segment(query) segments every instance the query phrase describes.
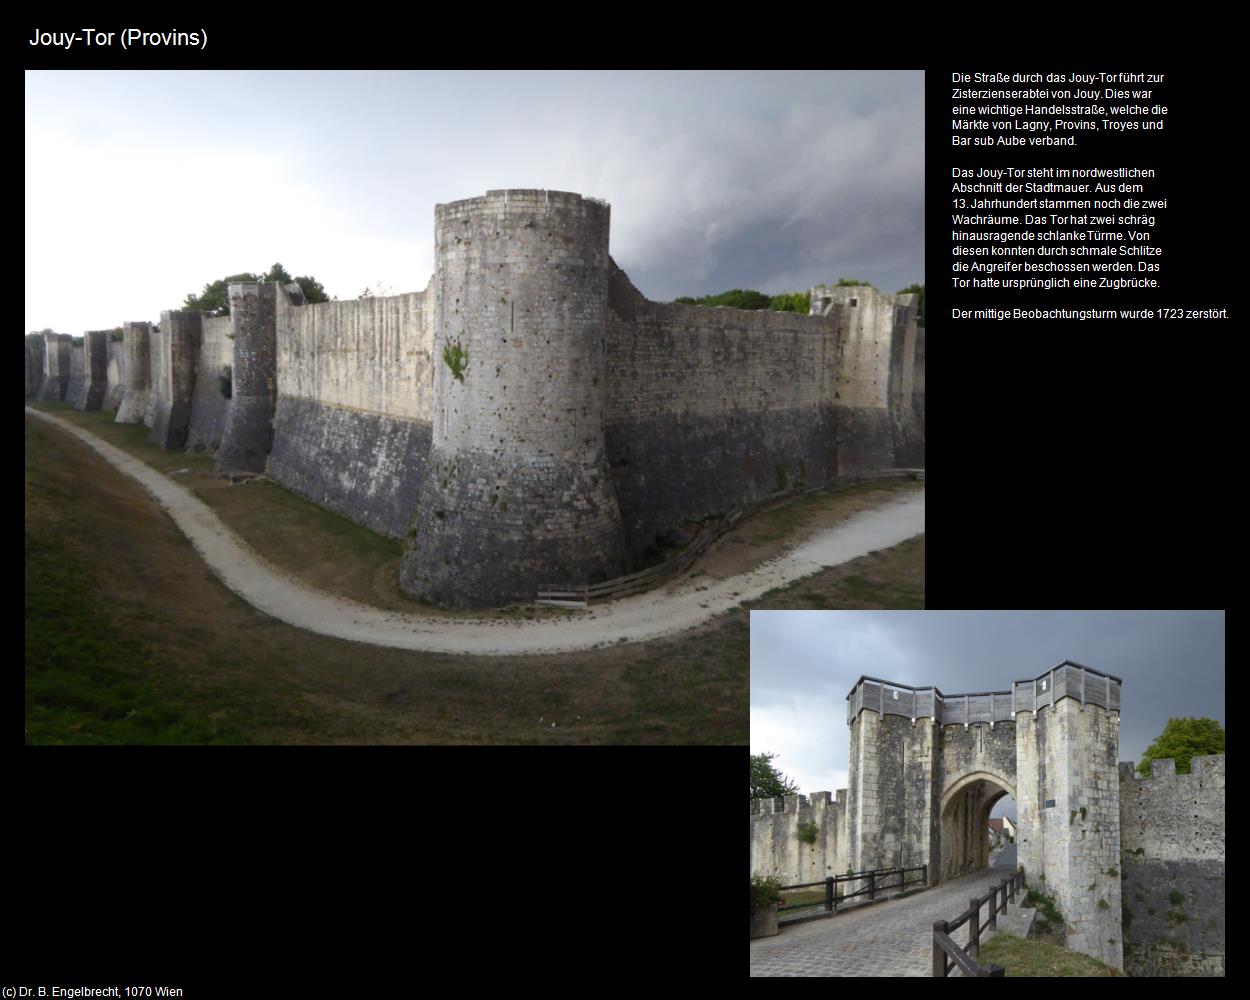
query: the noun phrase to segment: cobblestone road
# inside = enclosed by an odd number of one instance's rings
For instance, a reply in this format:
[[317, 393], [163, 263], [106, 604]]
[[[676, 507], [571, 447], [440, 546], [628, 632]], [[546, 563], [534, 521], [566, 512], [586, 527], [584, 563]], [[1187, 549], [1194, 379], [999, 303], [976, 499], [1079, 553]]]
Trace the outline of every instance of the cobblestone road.
[[[973, 897], [983, 895], [1006, 874], [1002, 870], [986, 869], [904, 899], [892, 900], [833, 917], [786, 928], [778, 936], [751, 941], [751, 976], [932, 976], [932, 924], [939, 919], [952, 920], [964, 911]], [[952, 936], [959, 945], [968, 943], [968, 923]], [[981, 922], [988, 918], [983, 907]]]

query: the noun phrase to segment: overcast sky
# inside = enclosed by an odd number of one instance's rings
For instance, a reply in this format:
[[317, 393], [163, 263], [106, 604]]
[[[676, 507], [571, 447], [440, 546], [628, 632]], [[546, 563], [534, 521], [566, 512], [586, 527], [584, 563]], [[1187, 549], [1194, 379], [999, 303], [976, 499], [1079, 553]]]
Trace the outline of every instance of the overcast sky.
[[604, 198], [612, 205], [611, 254], [647, 297], [662, 301], [744, 287], [776, 293], [855, 276], [891, 292], [924, 279], [923, 72], [29, 72], [25, 79], [26, 331], [48, 327], [75, 334], [132, 320], [152, 320], [216, 277], [282, 262], [293, 274], [311, 274], [339, 298], [355, 298], [366, 286], [399, 292], [423, 289], [433, 272], [433, 206], [503, 188], [548, 188]]
[[774, 765], [797, 782], [801, 793], [847, 788], [849, 728], [846, 723], [846, 697], [859, 676], [867, 675], [914, 686], [934, 685], [946, 694], [1009, 690], [1012, 681], [1036, 677], [1067, 659], [1122, 678], [1119, 760], [1136, 761], [1172, 717], [1211, 717], [1225, 724], [1224, 617], [1221, 612], [890, 612], [752, 611], [751, 616], [751, 753], [777, 753]]

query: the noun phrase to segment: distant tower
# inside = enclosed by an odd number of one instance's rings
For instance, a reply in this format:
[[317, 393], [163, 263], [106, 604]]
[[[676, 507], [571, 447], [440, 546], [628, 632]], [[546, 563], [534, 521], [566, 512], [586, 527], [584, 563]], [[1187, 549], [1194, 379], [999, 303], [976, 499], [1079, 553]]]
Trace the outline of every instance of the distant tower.
[[565, 191], [503, 190], [436, 207], [436, 243], [433, 422], [431, 450], [401, 570], [401, 586], [413, 594], [460, 606], [481, 606], [533, 599], [536, 585], [610, 578], [624, 570], [625, 550], [619, 506], [608, 477], [604, 437], [606, 304], [608, 287], [609, 206]]

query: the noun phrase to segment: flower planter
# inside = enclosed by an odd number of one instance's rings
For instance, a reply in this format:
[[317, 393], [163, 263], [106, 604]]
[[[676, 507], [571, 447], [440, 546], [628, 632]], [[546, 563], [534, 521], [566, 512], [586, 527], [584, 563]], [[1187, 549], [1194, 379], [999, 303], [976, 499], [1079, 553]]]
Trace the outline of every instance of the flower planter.
[[776, 902], [764, 909], [757, 911], [751, 917], [751, 939], [767, 936], [774, 936], [778, 934], [778, 908]]

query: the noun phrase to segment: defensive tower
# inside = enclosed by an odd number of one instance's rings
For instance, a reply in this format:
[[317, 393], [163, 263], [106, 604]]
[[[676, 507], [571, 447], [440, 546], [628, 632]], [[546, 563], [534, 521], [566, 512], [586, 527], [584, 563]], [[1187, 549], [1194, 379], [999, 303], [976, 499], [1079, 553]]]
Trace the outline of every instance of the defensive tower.
[[262, 283], [233, 283], [228, 286], [234, 345], [231, 395], [217, 458], [218, 470], [229, 473], [263, 473], [272, 446], [274, 413], [277, 399], [276, 363], [277, 284]]
[[572, 193], [536, 190], [498, 190], [481, 197], [435, 206], [435, 249], [432, 443], [401, 574], [401, 585], [412, 594], [452, 604], [477, 606], [532, 599], [536, 584], [608, 578], [625, 570], [625, 546], [618, 502], [608, 477], [604, 433], [609, 214], [608, 204]]
[[150, 390], [150, 346], [151, 328], [149, 322], [125, 322], [123, 326], [124, 388], [122, 398], [115, 417], [115, 423], [139, 423], [144, 419], [148, 406]]

